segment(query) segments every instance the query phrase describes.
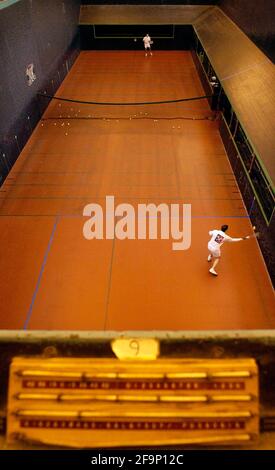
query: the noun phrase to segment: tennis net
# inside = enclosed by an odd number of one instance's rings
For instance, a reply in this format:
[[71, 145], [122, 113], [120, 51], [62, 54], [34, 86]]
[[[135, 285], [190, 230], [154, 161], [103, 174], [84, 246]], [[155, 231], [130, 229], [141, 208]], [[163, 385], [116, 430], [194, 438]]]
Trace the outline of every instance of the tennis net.
[[213, 120], [216, 114], [211, 111], [208, 100], [212, 97], [207, 95], [179, 99], [175, 100], [170, 100], [143, 102], [114, 102], [84, 101], [48, 95], [43, 93], [39, 93], [38, 98], [41, 115], [43, 120], [73, 119], [110, 120], [179, 120], [183, 119], [190, 120]]

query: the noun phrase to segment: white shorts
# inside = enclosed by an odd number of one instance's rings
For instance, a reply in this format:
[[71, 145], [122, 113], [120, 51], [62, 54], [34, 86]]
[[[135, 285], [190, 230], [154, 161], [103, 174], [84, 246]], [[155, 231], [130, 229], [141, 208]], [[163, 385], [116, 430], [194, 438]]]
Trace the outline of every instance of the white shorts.
[[211, 254], [214, 258], [219, 258], [221, 256], [221, 252], [219, 248], [214, 248], [210, 245], [208, 243], [208, 249]]

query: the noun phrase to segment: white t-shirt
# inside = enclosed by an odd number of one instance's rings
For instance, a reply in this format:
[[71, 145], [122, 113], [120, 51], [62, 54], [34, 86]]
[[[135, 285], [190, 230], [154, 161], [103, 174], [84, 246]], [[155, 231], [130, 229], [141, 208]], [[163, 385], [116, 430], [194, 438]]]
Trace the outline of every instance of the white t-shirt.
[[150, 47], [150, 44], [151, 40], [150, 36], [146, 35], [143, 39], [145, 49], [147, 47], [151, 48]]
[[212, 230], [214, 231], [209, 231], [209, 236], [210, 234], [211, 238], [208, 244], [208, 247], [214, 251], [219, 249], [223, 244], [225, 242], [238, 242], [242, 240], [242, 238], [232, 238], [224, 233], [223, 231], [219, 230]]

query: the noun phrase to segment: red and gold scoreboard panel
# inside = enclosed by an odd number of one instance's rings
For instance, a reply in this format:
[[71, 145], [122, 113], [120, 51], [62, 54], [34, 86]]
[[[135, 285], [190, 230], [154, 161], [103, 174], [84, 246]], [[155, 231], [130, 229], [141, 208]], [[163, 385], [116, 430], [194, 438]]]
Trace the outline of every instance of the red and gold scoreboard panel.
[[166, 359], [144, 360], [134, 359], [124, 360], [109, 358], [30, 358], [18, 357], [13, 359], [10, 370], [7, 434], [9, 442], [25, 441], [31, 443], [82, 448], [107, 447], [179, 445], [200, 444], [230, 444], [255, 442], [259, 433], [258, 369], [254, 359], [240, 359], [236, 360], [222, 359], [205, 360], [201, 359]]

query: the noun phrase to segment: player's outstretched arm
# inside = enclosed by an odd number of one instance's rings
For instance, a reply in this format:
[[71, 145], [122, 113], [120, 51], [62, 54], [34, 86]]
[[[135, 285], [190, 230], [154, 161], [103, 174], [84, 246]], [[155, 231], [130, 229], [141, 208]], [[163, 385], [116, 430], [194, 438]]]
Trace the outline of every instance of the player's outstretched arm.
[[244, 240], [246, 238], [240, 237], [242, 238], [234, 238], [227, 236], [225, 237], [225, 241], [232, 242], [239, 242]]

